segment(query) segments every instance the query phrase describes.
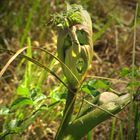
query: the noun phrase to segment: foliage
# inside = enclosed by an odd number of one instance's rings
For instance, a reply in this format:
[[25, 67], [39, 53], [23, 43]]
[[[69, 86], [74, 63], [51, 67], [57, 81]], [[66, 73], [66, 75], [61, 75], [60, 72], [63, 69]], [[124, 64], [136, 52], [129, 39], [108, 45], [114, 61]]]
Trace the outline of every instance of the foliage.
[[[31, 132], [36, 133], [36, 137], [43, 139], [43, 136], [49, 134], [53, 134], [52, 129], [55, 128], [55, 133], [59, 121], [63, 114], [63, 109], [67, 96], [68, 89], [47, 71], [39, 67], [39, 64], [41, 64], [48, 68], [54, 73], [59, 76], [67, 86], [66, 80], [59, 70], [60, 66], [53, 56], [47, 55], [43, 52], [34, 50], [34, 46], [42, 47], [42, 45], [53, 54], [57, 56], [55, 53], [56, 49], [56, 39], [55, 30], [48, 23], [52, 22], [59, 27], [57, 28], [64, 29], [70, 27], [76, 23], [81, 23], [82, 21], [80, 14], [81, 7], [71, 7], [67, 3], [67, 10], [59, 14], [56, 14], [64, 8], [64, 4], [61, 0], [53, 1], [42, 1], [38, 0], [24, 1], [19, 1], [15, 3], [14, 1], [7, 0], [5, 1], [1, 1], [0, 12], [0, 20], [1, 24], [0, 31], [0, 48], [6, 48], [11, 50], [15, 50], [23, 47], [24, 46], [28, 46], [28, 50], [23, 54], [27, 56], [33, 61], [27, 61], [26, 58], [20, 55], [8, 70], [12, 76], [11, 81], [7, 72], [0, 80], [1, 89], [0, 87], [1, 96], [0, 104], [0, 139], [14, 139], [16, 133], [25, 140], [28, 136], [32, 137]], [[79, 91], [83, 93], [78, 95], [77, 102], [74, 112], [78, 114], [77, 117], [73, 116], [71, 121], [75, 123], [80, 115], [92, 111], [90, 110], [83, 110], [88, 108], [93, 109], [107, 115], [112, 116], [112, 115], [95, 106], [102, 92], [107, 91], [112, 91], [116, 94], [121, 93], [121, 91], [117, 92], [123, 85], [125, 92], [134, 94], [134, 100], [130, 109], [128, 121], [130, 125], [127, 131], [127, 134], [124, 133], [127, 123], [122, 122], [119, 128], [117, 126], [118, 118], [114, 116], [117, 121], [113, 121], [112, 130], [109, 129], [109, 125], [107, 125], [109, 131], [111, 132], [111, 139], [127, 139], [128, 136], [131, 140], [131, 133], [134, 139], [137, 137], [140, 138], [139, 110], [138, 109], [139, 103], [140, 71], [139, 67], [134, 64], [132, 66], [125, 64], [128, 66], [120, 66], [116, 59], [112, 64], [112, 56], [120, 52], [113, 53], [112, 50], [117, 50], [119, 45], [126, 46], [125, 44], [121, 44], [124, 40], [126, 41], [127, 36], [120, 34], [124, 32], [130, 33], [133, 29], [133, 18], [129, 21], [124, 21], [123, 17], [126, 9], [131, 7], [132, 13], [128, 17], [132, 14], [136, 6], [132, 1], [127, 2], [131, 5], [123, 4], [128, 1], [116, 1], [108, 0], [108, 2], [87, 0], [83, 1], [77, 0], [75, 2], [83, 5], [90, 12], [93, 24], [93, 29], [94, 33], [93, 36], [94, 46], [96, 47], [97, 59], [93, 58], [92, 71], [90, 79], [84, 81]], [[5, 54], [8, 52], [10, 56], [11, 52], [0, 50], [1, 55], [0, 56], [0, 68], [1, 70], [8, 58]], [[116, 77], [112, 80], [107, 79], [103, 79], [107, 77], [95, 78], [91, 78], [93, 73], [96, 75], [104, 75], [110, 77]], [[118, 77], [121, 83], [127, 83], [124, 87], [123, 84], [119, 88], [117, 79]], [[140, 12], [138, 12], [137, 20], [137, 24], [139, 24], [140, 18], [139, 19]], [[92, 130], [88, 135], [88, 139], [92, 139]], [[85, 103], [85, 99], [90, 100], [91, 105]], [[41, 133], [39, 133], [35, 130], [39, 126]], [[34, 58], [39, 63], [33, 64]], [[51, 17], [49, 16], [53, 13], [57, 13]], [[130, 131], [133, 125], [134, 130]], [[74, 1], [70, 0], [70, 4]], [[6, 91], [10, 86], [10, 90]], [[116, 90], [113, 89], [117, 86]], [[6, 103], [4, 102], [6, 97]]]
[[75, 24], [81, 23], [82, 21], [80, 10], [81, 12], [82, 8], [79, 4], [79, 6], [75, 5], [72, 5], [72, 6], [67, 3], [67, 10], [62, 12], [63, 13], [58, 14], [54, 14], [53, 17], [53, 24], [59, 27], [60, 28], [65, 29], [63, 28], [67, 28]]

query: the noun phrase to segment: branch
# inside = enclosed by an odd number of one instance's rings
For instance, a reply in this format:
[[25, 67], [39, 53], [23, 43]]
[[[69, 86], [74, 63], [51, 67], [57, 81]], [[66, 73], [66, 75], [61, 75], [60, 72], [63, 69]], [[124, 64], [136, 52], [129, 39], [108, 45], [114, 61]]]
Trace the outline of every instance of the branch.
[[[96, 108], [96, 109], [81, 117], [72, 122], [68, 127], [65, 132], [65, 140], [70, 140], [68, 139], [76, 140], [80, 139], [85, 135], [92, 129], [100, 123], [106, 120], [111, 117], [111, 115], [104, 111], [98, 108]], [[131, 100], [131, 98], [130, 94], [126, 94], [121, 96], [115, 100], [108, 102], [100, 106], [102, 108], [105, 110], [109, 111], [111, 113], [115, 114], [122, 110], [125, 106], [129, 104]], [[79, 131], [76, 131], [77, 130]]]

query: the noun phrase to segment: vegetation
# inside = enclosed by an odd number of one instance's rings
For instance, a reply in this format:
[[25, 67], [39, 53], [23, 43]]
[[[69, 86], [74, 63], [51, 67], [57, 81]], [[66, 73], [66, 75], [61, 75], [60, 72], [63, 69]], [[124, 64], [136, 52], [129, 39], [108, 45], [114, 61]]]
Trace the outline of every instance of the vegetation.
[[85, 139], [89, 140], [96, 139], [125, 140], [140, 139], [140, 112], [139, 108], [140, 92], [140, 42], [139, 38], [140, 30], [140, 7], [138, 1], [128, 0], [123, 1], [119, 0], [115, 1], [111, 0], [103, 1], [100, 0], [96, 1], [88, 0], [84, 1], [80, 0], [65, 2], [61, 0], [53, 1], [46, 1], [34, 0], [13, 2], [15, 1], [6, 0], [0, 2], [0, 70], [0, 91], [1, 95], [0, 102], [0, 139], [4, 140], [35, 139], [44, 140], [42, 139], [69, 140], [76, 140]]

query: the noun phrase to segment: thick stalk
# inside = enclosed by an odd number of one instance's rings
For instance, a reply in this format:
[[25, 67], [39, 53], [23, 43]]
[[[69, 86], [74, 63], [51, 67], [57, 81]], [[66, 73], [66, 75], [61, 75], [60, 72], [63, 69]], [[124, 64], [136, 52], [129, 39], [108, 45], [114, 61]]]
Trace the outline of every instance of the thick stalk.
[[[87, 104], [83, 106], [83, 108], [78, 115], [77, 119], [78, 118], [81, 117], [89, 112], [93, 110], [94, 107], [91, 105]], [[91, 102], [93, 103], [91, 104], [96, 104], [98, 102], [99, 98], [99, 96], [95, 97], [94, 97]]]
[[63, 138], [63, 136], [68, 125], [71, 119], [72, 113], [74, 108], [74, 104], [76, 99], [76, 92], [78, 91], [74, 90], [68, 90], [68, 95], [67, 96], [66, 103], [64, 111], [63, 119], [62, 120], [59, 128], [56, 135], [55, 140], [62, 140]]
[[[92, 129], [100, 123], [104, 121], [110, 117], [111, 117], [111, 115], [104, 111], [99, 109], [100, 108], [96, 108], [96, 109], [81, 117], [72, 122], [67, 128], [65, 132], [65, 136], [64, 140], [79, 140], [84, 136]], [[118, 113], [120, 111], [131, 101], [131, 97], [130, 94], [125, 94], [127, 95], [122, 95], [122, 96], [113, 101], [111, 101], [102, 105], [101, 106], [101, 107], [110, 112], [114, 114]]]

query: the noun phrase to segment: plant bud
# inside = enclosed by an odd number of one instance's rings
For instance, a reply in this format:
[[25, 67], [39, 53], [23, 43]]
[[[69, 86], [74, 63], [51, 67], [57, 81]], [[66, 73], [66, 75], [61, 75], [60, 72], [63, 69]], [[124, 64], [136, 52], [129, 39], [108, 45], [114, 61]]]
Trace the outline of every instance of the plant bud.
[[[79, 5], [72, 5], [67, 11], [69, 14], [69, 10], [76, 8], [76, 6], [80, 7], [79, 8], [78, 15], [79, 13], [78, 18], [80, 17], [81, 22], [70, 22], [68, 28], [64, 28], [59, 30], [58, 38], [57, 42], [57, 46], [58, 56], [62, 62], [66, 64], [71, 71], [71, 73], [63, 64], [62, 67], [63, 71], [65, 76], [66, 76], [70, 88], [75, 89], [79, 87], [79, 82], [80, 84], [83, 80], [85, 76], [87, 70], [92, 60], [93, 51], [92, 32], [92, 24], [91, 19], [87, 11], [85, 10], [80, 6]], [[74, 74], [75, 76], [72, 75]]]

